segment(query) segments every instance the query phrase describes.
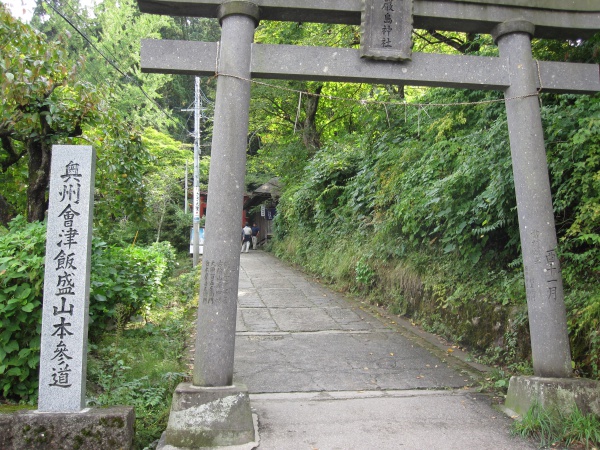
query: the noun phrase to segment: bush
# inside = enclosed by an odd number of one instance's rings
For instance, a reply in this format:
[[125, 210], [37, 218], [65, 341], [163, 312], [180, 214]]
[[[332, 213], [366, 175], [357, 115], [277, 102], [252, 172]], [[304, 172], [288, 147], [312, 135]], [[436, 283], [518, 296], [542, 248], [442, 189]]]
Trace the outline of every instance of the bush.
[[[43, 290], [46, 227], [44, 223], [27, 223], [25, 219], [19, 216], [10, 223], [8, 232], [0, 237], [0, 390], [4, 398], [34, 402], [37, 396]], [[90, 336], [97, 336], [108, 327], [116, 326], [116, 316], [120, 315], [125, 320], [129, 320], [132, 316], [145, 314], [146, 310], [160, 299], [162, 285], [174, 268], [175, 254], [169, 243], [158, 243], [146, 248], [125, 248], [109, 247], [102, 241], [94, 239], [92, 246], [92, 258], [90, 304]]]
[[[174, 267], [175, 253], [169, 242], [156, 243], [147, 248], [135, 247], [108, 247], [106, 243], [99, 240], [93, 240], [93, 247], [91, 284], [90, 297], [90, 337], [95, 338], [101, 332], [116, 326], [117, 315], [123, 316], [126, 321], [131, 320], [132, 317], [145, 314], [149, 308], [159, 300], [163, 282], [171, 273]], [[120, 313], [115, 311], [122, 307]]]
[[41, 223], [27, 223], [23, 216], [19, 216], [10, 223], [8, 233], [0, 237], [0, 390], [5, 398], [31, 399], [37, 395], [37, 387], [40, 345], [42, 296], [43, 292], [45, 241], [46, 226]]

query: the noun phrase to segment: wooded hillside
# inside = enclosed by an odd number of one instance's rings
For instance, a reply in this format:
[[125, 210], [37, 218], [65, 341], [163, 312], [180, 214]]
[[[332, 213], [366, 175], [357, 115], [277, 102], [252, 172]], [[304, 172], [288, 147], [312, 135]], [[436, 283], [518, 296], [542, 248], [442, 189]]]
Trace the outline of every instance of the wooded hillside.
[[[248, 151], [247, 192], [277, 175], [284, 185], [275, 222], [274, 252], [344, 289], [352, 291], [480, 353], [488, 360], [524, 372], [530, 371], [527, 317], [507, 128], [502, 93], [492, 92], [317, 82], [273, 81], [254, 83]], [[18, 22], [1, 7], [2, 76], [1, 87], [5, 100], [0, 107], [0, 221], [6, 225], [16, 214], [28, 215], [30, 222], [43, 219], [48, 149], [55, 142], [93, 144], [98, 150], [95, 232], [111, 245], [147, 244], [159, 240], [169, 240], [182, 250], [186, 247], [191, 218], [183, 213], [183, 185], [185, 162], [191, 160], [188, 113], [183, 111], [193, 102], [193, 77], [142, 74], [139, 65], [139, 41], [142, 37], [215, 41], [220, 36], [217, 21], [142, 15], [134, 2], [105, 0], [90, 14], [75, 1], [46, 3], [40, 0], [31, 28]], [[542, 91], [540, 95], [564, 278], [574, 365], [579, 374], [599, 378], [600, 348], [600, 96], [551, 95]], [[359, 27], [263, 21], [256, 31], [256, 42], [346, 47], [359, 46]], [[497, 49], [489, 36], [416, 30], [414, 51], [497, 56]], [[542, 60], [600, 63], [600, 39], [598, 35], [588, 41], [533, 41], [535, 56]], [[203, 87], [209, 112], [216, 80], [204, 79]], [[203, 155], [210, 154], [210, 119], [203, 126]], [[205, 185], [209, 159], [203, 159], [202, 181]]]

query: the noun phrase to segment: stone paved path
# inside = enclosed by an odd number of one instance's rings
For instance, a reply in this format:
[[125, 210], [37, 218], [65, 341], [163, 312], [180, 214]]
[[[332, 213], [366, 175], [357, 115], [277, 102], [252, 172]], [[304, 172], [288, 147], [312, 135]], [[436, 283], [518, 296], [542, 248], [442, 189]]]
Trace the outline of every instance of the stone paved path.
[[435, 355], [419, 345], [420, 340], [387, 325], [361, 308], [359, 302], [347, 299], [309, 279], [297, 270], [261, 250], [241, 255], [238, 322], [235, 363], [235, 382], [246, 384], [251, 394], [251, 403], [259, 418], [260, 450], [305, 449], [517, 449], [537, 448], [528, 442], [511, 437], [508, 430], [510, 420], [491, 407], [489, 399], [469, 388], [475, 383], [465, 366], [452, 358]]

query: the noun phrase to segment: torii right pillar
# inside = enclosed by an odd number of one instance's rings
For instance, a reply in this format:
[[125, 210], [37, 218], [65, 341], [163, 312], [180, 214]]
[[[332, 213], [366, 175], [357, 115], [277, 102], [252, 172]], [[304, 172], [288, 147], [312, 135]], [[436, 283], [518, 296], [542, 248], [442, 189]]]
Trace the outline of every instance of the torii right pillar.
[[[524, 414], [534, 401], [549, 407], [569, 407], [575, 404], [586, 412], [599, 412], [586, 410], [590, 404], [586, 399], [588, 393], [597, 396], [598, 383], [588, 380], [577, 380], [572, 377], [571, 357], [560, 263], [557, 254], [557, 241], [537, 86], [540, 79], [538, 67], [532, 56], [531, 41], [535, 28], [533, 24], [521, 19], [498, 24], [492, 34], [499, 48], [501, 57], [507, 61], [510, 77], [510, 86], [505, 92], [506, 106], [525, 279], [534, 373], [535, 377], [512, 377], [506, 402], [506, 407], [520, 414]], [[561, 398], [568, 400], [565, 405]]]
[[557, 242], [548, 170], [537, 87], [538, 71], [531, 50], [531, 37], [534, 32], [534, 25], [525, 21], [514, 21], [501, 24], [495, 29], [493, 35], [499, 47], [500, 55], [508, 62], [511, 86], [505, 91], [507, 117], [517, 204], [517, 208], [524, 267], [534, 372], [537, 376], [566, 378], [571, 376], [571, 361], [561, 271], [556, 252]]

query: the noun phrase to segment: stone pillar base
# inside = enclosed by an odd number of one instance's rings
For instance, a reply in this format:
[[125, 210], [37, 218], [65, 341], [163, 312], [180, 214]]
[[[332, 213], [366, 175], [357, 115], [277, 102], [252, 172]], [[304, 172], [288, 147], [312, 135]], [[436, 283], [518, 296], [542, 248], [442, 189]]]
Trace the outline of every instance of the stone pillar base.
[[257, 445], [255, 430], [247, 389], [242, 385], [211, 388], [194, 386], [190, 383], [181, 383], [175, 390], [167, 428], [157, 448], [162, 450], [181, 449], [191, 449], [195, 450], [218, 447], [238, 446], [248, 444], [250, 449]]
[[588, 379], [566, 378], [552, 378], [513, 376], [510, 380], [505, 406], [509, 411], [521, 416], [525, 414], [531, 406], [536, 401], [546, 409], [556, 408], [562, 411], [568, 411], [578, 407], [585, 414], [591, 413], [600, 416], [600, 382]]
[[27, 450], [34, 449], [45, 450], [60, 449], [103, 450], [110, 449], [127, 450], [132, 449], [135, 416], [133, 407], [110, 407], [108, 408], [91, 408], [75, 413], [41, 412], [25, 410], [10, 414], [0, 414], [0, 448], [4, 450]]

